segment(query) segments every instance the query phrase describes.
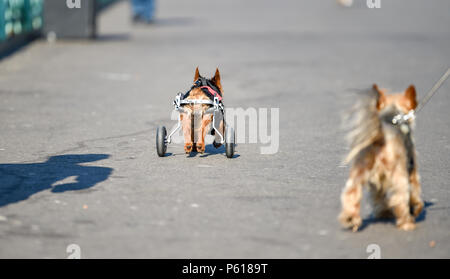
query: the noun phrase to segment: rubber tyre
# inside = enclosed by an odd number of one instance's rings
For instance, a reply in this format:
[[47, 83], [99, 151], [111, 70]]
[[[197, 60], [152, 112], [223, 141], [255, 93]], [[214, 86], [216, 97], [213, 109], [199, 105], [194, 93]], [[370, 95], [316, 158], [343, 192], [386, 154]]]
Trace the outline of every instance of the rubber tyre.
[[226, 129], [225, 136], [225, 142], [226, 156], [229, 158], [233, 158], [235, 150], [235, 135], [234, 130], [233, 128], [228, 126]]
[[157, 153], [159, 157], [164, 157], [167, 149], [167, 145], [165, 141], [167, 134], [166, 128], [164, 126], [160, 126], [157, 128], [156, 137], [156, 145]]

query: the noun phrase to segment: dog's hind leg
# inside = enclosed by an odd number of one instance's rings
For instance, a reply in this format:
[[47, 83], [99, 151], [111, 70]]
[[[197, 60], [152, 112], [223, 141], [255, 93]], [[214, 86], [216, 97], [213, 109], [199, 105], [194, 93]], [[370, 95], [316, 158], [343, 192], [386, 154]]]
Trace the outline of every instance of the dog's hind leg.
[[410, 205], [412, 214], [416, 217], [420, 214], [423, 209], [424, 205], [424, 203], [421, 197], [421, 192], [420, 177], [417, 171], [416, 166], [411, 173], [409, 177], [409, 181], [411, 186], [410, 199]]
[[212, 116], [210, 115], [203, 115], [202, 117], [201, 126], [199, 130], [198, 131], [198, 140], [196, 144], [197, 148], [197, 152], [204, 153], [205, 149], [205, 139], [208, 128], [212, 120]]
[[351, 228], [355, 233], [362, 224], [362, 220], [360, 216], [360, 207], [362, 196], [362, 190], [363, 186], [367, 181], [367, 175], [365, 170], [362, 166], [354, 165], [350, 172], [350, 176], [346, 183], [346, 185], [341, 195], [342, 210], [339, 216], [339, 220], [342, 225], [347, 228]]
[[182, 128], [185, 142], [184, 149], [186, 153], [186, 154], [190, 154], [193, 150], [194, 145], [193, 143], [192, 136], [191, 117], [191, 113], [184, 113], [180, 115], [182, 124]]
[[[213, 146], [216, 148], [219, 148], [222, 144], [221, 142], [221, 138], [219, 134], [217, 133], [215, 133], [215, 138], [213, 142]], [[224, 130], [224, 123], [223, 119], [219, 121], [218, 127], [218, 131], [219, 130], [223, 137], [225, 137]], [[214, 124], [217, 125], [217, 124], [218, 123]]]
[[214, 119], [214, 126], [218, 129], [219, 133], [217, 133], [213, 128], [212, 131], [215, 132], [210, 134], [214, 135], [213, 147], [218, 148], [222, 145], [222, 139], [220, 135], [221, 135], [224, 137], [225, 137], [224, 130], [224, 117], [223, 113], [216, 113]]
[[396, 224], [398, 228], [406, 231], [415, 229], [415, 221], [410, 212], [410, 201], [409, 178], [406, 170], [394, 172], [392, 182], [393, 188], [389, 189], [388, 198], [388, 203], [396, 219]]

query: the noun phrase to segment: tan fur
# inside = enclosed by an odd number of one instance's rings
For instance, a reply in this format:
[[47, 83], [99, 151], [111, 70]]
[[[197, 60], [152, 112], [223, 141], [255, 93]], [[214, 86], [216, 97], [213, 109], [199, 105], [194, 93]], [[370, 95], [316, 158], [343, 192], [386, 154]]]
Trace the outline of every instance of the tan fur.
[[[416, 94], [414, 86], [410, 86], [404, 93], [400, 93], [387, 95], [385, 89], [380, 89], [375, 84], [366, 97], [356, 105], [353, 111], [355, 115], [353, 129], [349, 135], [351, 150], [346, 158], [346, 162], [352, 162], [350, 174], [341, 196], [342, 209], [339, 218], [342, 225], [355, 231], [363, 224], [360, 215], [360, 210], [363, 186], [368, 186], [375, 216], [379, 218], [388, 217], [394, 217], [398, 228], [405, 230], [411, 230], [415, 228], [415, 219], [423, 209], [423, 202], [421, 198], [421, 191], [420, 180], [417, 169], [416, 154], [412, 144], [411, 133], [405, 135], [395, 126], [383, 119], [383, 115], [390, 110], [398, 111], [406, 114], [417, 107]], [[414, 163], [411, 169], [408, 165], [410, 160]], [[411, 129], [414, 123], [410, 122]]]

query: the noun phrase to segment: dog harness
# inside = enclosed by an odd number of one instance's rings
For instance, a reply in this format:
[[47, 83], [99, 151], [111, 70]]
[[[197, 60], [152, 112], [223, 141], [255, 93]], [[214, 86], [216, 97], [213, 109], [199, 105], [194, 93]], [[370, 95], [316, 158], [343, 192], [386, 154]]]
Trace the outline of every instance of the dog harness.
[[183, 100], [188, 97], [191, 91], [195, 88], [200, 88], [208, 97], [213, 102], [215, 97], [216, 98], [220, 101], [222, 101], [222, 95], [220, 91], [216, 85], [215, 85], [209, 80], [203, 77], [199, 77], [199, 78], [189, 90], [183, 95], [181, 99]]
[[380, 119], [385, 123], [394, 127], [398, 130], [404, 144], [406, 152], [407, 159], [406, 166], [409, 174], [411, 174], [414, 169], [415, 165], [415, 161], [413, 152], [414, 148], [414, 143], [412, 139], [412, 132], [410, 119], [411, 120], [415, 119], [414, 109], [405, 114], [399, 111], [393, 106], [389, 106], [381, 112]]

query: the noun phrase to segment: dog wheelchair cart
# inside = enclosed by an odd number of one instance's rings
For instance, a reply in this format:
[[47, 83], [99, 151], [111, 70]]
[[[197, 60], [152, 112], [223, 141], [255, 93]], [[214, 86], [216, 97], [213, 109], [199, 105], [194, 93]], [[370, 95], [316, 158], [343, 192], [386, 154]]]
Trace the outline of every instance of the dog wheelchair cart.
[[[212, 106], [203, 113], [206, 114], [213, 114], [212, 129], [220, 138], [220, 144], [225, 145], [226, 155], [229, 159], [233, 157], [235, 149], [235, 133], [233, 127], [226, 125], [224, 107], [221, 101], [216, 97], [212, 100], [182, 99], [183, 94], [179, 93], [173, 102], [174, 108], [175, 111], [179, 112], [178, 123], [168, 136], [165, 126], [158, 126], [156, 134], [156, 146], [158, 157], [164, 157], [167, 149], [167, 145], [171, 143], [172, 136], [181, 128], [181, 113], [189, 113], [183, 106], [189, 104], [193, 105], [198, 104], [204, 104]], [[225, 134], [223, 134], [219, 129], [220, 125], [220, 121], [223, 121]]]

